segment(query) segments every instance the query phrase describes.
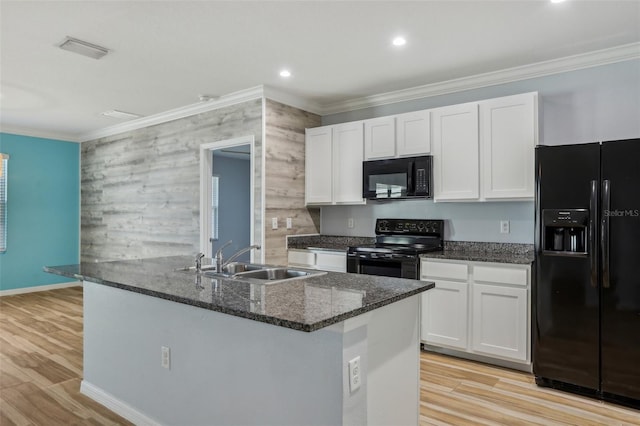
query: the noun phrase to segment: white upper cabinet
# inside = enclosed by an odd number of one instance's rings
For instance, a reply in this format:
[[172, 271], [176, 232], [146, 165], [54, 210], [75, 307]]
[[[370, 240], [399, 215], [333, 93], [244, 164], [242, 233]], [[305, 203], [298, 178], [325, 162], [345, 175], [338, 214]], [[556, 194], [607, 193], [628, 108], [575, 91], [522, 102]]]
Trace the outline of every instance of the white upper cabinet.
[[331, 126], [306, 129], [305, 149], [305, 200], [306, 204], [330, 204], [332, 200], [332, 130]]
[[434, 197], [435, 201], [458, 200], [477, 200], [479, 196], [479, 146], [478, 123], [478, 103], [466, 103], [432, 110], [433, 130], [433, 163]]
[[431, 152], [430, 110], [419, 111], [402, 114], [396, 116], [396, 136], [397, 156], [411, 156], [426, 155]]
[[414, 156], [425, 155], [429, 154], [431, 150], [430, 117], [429, 109], [409, 113], [366, 120], [364, 122], [364, 141], [365, 147], [364, 156], [365, 160], [372, 160]]
[[365, 204], [362, 195], [362, 161], [433, 154], [433, 174], [434, 200], [439, 202], [454, 201], [483, 201], [534, 200], [534, 149], [538, 139], [537, 92], [528, 93], [366, 120], [316, 128], [307, 129], [306, 204]]
[[395, 124], [395, 117], [383, 117], [381, 118], [372, 119], [364, 121], [364, 150], [365, 160], [371, 160], [395, 157], [396, 153]]
[[333, 199], [335, 203], [350, 204], [363, 204], [363, 180], [362, 172], [363, 150], [363, 126], [362, 122], [353, 122], [333, 126], [332, 132], [333, 140]]
[[537, 92], [518, 95], [436, 109], [432, 111], [434, 170], [434, 200], [439, 201], [452, 201], [531, 200], [534, 196], [534, 148], [537, 143]]
[[344, 124], [307, 129], [305, 144], [305, 200], [307, 205], [338, 204], [365, 204], [362, 195], [363, 128], [362, 121]]
[[534, 148], [537, 142], [537, 94], [533, 93], [511, 96], [480, 102], [481, 132], [481, 143], [484, 162], [483, 166], [482, 185], [484, 199], [525, 199], [534, 197]]

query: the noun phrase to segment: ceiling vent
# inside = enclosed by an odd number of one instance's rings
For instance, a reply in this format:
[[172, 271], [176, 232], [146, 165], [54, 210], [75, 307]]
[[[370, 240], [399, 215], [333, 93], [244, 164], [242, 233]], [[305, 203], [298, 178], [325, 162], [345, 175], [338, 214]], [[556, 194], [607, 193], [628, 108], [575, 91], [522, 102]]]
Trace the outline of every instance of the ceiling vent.
[[61, 49], [69, 51], [85, 56], [95, 59], [100, 59], [104, 56], [109, 53], [109, 49], [84, 41], [67, 36], [63, 42], [58, 45]]

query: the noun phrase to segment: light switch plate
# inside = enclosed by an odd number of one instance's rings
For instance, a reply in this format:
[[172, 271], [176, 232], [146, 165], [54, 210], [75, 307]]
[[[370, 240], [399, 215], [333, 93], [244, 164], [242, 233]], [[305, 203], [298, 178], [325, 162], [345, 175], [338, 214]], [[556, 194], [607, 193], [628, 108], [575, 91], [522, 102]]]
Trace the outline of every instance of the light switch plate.
[[278, 219], [279, 218], [276, 217], [272, 218], [272, 228], [273, 230], [277, 230], [278, 228]]

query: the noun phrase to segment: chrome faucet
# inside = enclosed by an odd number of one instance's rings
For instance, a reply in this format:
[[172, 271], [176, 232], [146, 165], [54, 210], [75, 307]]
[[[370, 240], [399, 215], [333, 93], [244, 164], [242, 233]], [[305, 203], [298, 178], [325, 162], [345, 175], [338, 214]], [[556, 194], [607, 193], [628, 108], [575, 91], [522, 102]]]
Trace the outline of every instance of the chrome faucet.
[[229, 240], [224, 244], [217, 250], [215, 255], [216, 265], [216, 272], [221, 273], [224, 265], [222, 252], [224, 248], [231, 244], [233, 240]]
[[234, 260], [241, 255], [253, 249], [261, 249], [260, 245], [253, 245], [246, 247], [238, 251], [232, 255], [223, 263], [223, 267], [225, 266]]
[[216, 271], [220, 273], [223, 271], [224, 267], [237, 258], [241, 255], [253, 249], [261, 249], [261, 245], [252, 245], [244, 248], [236, 252], [232, 255], [225, 261], [223, 260], [222, 253], [222, 249], [232, 242], [230, 241], [219, 249], [216, 255]]
[[195, 268], [197, 273], [201, 272], [202, 260], [202, 259], [205, 255], [202, 253], [198, 253], [195, 258]]

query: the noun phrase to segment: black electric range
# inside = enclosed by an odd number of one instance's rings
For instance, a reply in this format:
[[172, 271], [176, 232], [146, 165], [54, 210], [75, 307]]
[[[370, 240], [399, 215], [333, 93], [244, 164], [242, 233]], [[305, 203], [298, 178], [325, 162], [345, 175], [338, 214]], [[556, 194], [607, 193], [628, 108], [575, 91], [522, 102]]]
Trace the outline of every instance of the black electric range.
[[376, 235], [376, 241], [375, 245], [353, 246], [348, 248], [347, 255], [347, 272], [363, 274], [419, 279], [420, 275], [419, 269], [420, 263], [419, 255], [426, 252], [439, 251], [443, 249], [444, 221], [431, 219], [377, 219], [375, 231]]

